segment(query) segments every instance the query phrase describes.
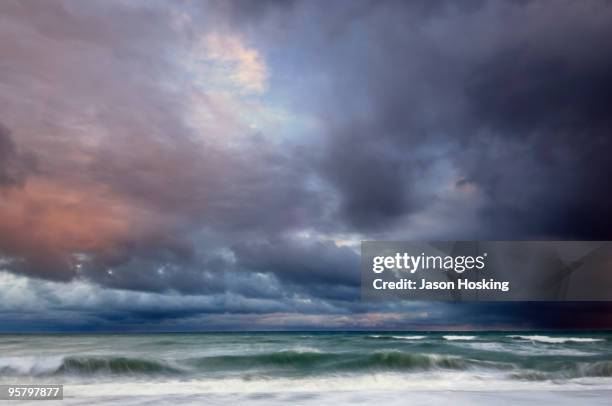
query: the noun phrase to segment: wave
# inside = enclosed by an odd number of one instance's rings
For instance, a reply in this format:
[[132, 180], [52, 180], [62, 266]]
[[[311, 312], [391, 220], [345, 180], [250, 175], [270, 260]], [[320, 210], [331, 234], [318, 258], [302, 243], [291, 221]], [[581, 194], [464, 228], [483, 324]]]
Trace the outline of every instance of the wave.
[[82, 375], [92, 375], [96, 374], [107, 375], [138, 375], [161, 374], [175, 374], [182, 371], [160, 361], [140, 358], [114, 357], [56, 357], [8, 357], [0, 358], [0, 375], [7, 376], [15, 375], [20, 376]]
[[491, 374], [513, 380], [533, 381], [560, 380], [595, 377], [602, 378], [612, 378], [612, 360], [556, 359], [550, 361], [538, 358], [525, 362], [518, 358], [501, 357], [497, 359], [486, 359], [457, 355], [389, 350], [370, 352], [325, 352], [285, 350], [265, 353], [222, 355], [188, 358], [169, 362], [163, 359], [113, 356], [104, 357], [92, 356], [0, 357], [0, 376], [11, 376], [52, 377], [131, 376], [192, 378], [211, 377], [221, 378], [241, 376], [248, 380], [254, 377], [268, 377], [277, 379], [281, 377], [306, 377], [388, 373], [416, 374], [458, 373], [477, 376]]
[[211, 356], [185, 359], [171, 364], [163, 360], [146, 358], [74, 356], [37, 358], [27, 357], [13, 357], [0, 359], [0, 376], [60, 376], [125, 375], [190, 375], [217, 373], [269, 373], [273, 374], [296, 373], [304, 375], [323, 375], [332, 373], [346, 373], [396, 371], [465, 370], [478, 367], [500, 369], [508, 369], [504, 365], [489, 361], [483, 361], [466, 358], [460, 356], [396, 351], [379, 351], [367, 353], [330, 353], [294, 350], [255, 354]]
[[426, 338], [426, 336], [391, 336], [395, 339], [406, 340], [421, 340]]
[[162, 362], [155, 360], [136, 358], [115, 357], [109, 358], [75, 357], [66, 357], [63, 361], [61, 366], [54, 372], [57, 374], [75, 374], [79, 375], [88, 374], [145, 374], [173, 374], [181, 371]]
[[393, 350], [391, 351], [378, 351], [371, 353], [331, 353], [286, 351], [260, 354], [244, 355], [233, 355], [206, 357], [188, 361], [191, 366], [204, 371], [233, 370], [256, 370], [263, 369], [269, 371], [290, 369], [295, 372], [306, 374], [343, 373], [354, 372], [395, 371], [424, 371], [440, 369], [457, 370], [465, 370], [477, 367], [499, 369], [507, 369], [511, 367], [506, 363], [499, 363], [491, 361], [483, 361], [452, 355], [421, 353], [415, 353]]
[[532, 343], [522, 341], [518, 343], [503, 343], [481, 342], [471, 342], [466, 344], [467, 348], [471, 348], [480, 351], [503, 353], [514, 355], [524, 355], [550, 357], [559, 356], [578, 357], [593, 356], [598, 355], [601, 353], [590, 350], [581, 350], [574, 348], [560, 347], [554, 348], [530, 345]]
[[597, 361], [599, 362], [587, 363], [581, 363], [577, 365], [577, 376], [592, 377], [612, 377], [612, 361]]
[[422, 335], [401, 336], [393, 335], [392, 336], [386, 335], [370, 335], [366, 337], [369, 338], [376, 339], [397, 340], [421, 340], [426, 338], [426, 336]]
[[339, 354], [322, 353], [317, 351], [306, 351], [286, 350], [276, 352], [255, 354], [210, 356], [186, 360], [186, 363], [193, 367], [204, 369], [216, 370], [239, 369], [248, 369], [256, 367], [283, 366], [293, 366], [297, 368], [301, 368], [332, 361], [339, 360], [343, 357]]
[[12, 356], [8, 357], [0, 357], [0, 375], [9, 375], [26, 376], [30, 375], [35, 376], [53, 373], [55, 371], [62, 366], [63, 357], [59, 356], [38, 357], [32, 356]]
[[473, 340], [477, 338], [476, 336], [456, 335], [445, 335], [444, 337], [443, 335], [443, 339], [450, 341], [468, 341]]
[[574, 337], [554, 337], [542, 335], [509, 335], [508, 338], [530, 341], [537, 342], [552, 344], [573, 343], [589, 343], [605, 341], [605, 339], [601, 338]]
[[397, 351], [380, 351], [352, 360], [346, 361], [338, 365], [338, 369], [347, 370], [370, 370], [374, 369], [395, 370], [416, 370], [447, 369], [464, 370], [469, 368], [470, 361], [458, 356], [452, 356], [433, 354], [409, 353]]
[[510, 375], [511, 379], [534, 381], [568, 379], [583, 378], [591, 378], [595, 377], [600, 378], [607, 378], [612, 377], [612, 361], [597, 361], [593, 362], [585, 362], [573, 364], [569, 364], [561, 367], [555, 371], [546, 371], [528, 370], [515, 372]]

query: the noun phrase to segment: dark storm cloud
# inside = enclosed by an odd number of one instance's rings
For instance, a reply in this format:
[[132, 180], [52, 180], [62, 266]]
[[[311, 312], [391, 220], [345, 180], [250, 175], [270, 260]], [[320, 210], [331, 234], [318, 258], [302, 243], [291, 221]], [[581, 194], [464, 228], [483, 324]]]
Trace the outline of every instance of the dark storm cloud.
[[[522, 231], [569, 238], [606, 239], [611, 237], [612, 219], [606, 204], [611, 198], [606, 174], [610, 168], [609, 156], [612, 152], [612, 58], [607, 50], [612, 49], [612, 30], [610, 26], [590, 25], [589, 21], [579, 21], [573, 27], [573, 34], [563, 45], [546, 46], [536, 36], [531, 44], [520, 46], [516, 44], [492, 56], [490, 61], [476, 68], [471, 84], [467, 87], [468, 101], [485, 134], [499, 134], [499, 140], [491, 139], [480, 141], [488, 155], [469, 169], [468, 176], [488, 193], [494, 203], [487, 213], [495, 223], [498, 218], [513, 217], [520, 222]], [[560, 25], [551, 35], [557, 34], [560, 42], [567, 38], [567, 27]], [[525, 194], [522, 200], [509, 201], [503, 196]]]
[[[440, 3], [431, 8], [420, 8], [387, 2], [374, 7], [366, 1], [327, 7], [324, 15], [316, 8], [301, 3], [303, 14], [317, 21], [319, 30], [304, 41], [308, 28], [296, 29], [304, 45], [318, 49], [304, 65], [328, 70], [332, 92], [323, 92], [328, 138], [319, 173], [339, 194], [338, 215], [352, 228], [368, 234], [391, 229], [405, 217], [417, 218], [427, 205], [446, 198], [417, 182], [428, 176], [428, 169], [444, 162], [452, 165], [456, 194], [469, 189], [485, 199], [473, 202], [478, 211], [474, 230], [443, 230], [437, 238], [453, 235], [463, 238], [510, 238], [609, 239], [612, 234], [612, 218], [606, 205], [612, 198], [607, 185], [612, 151], [612, 58], [612, 11], [609, 4], [601, 1], [555, 4], [539, 2], [477, 2], [466, 8]], [[507, 323], [531, 328], [570, 326], [559, 314], [578, 314], [573, 326], [597, 325], [609, 312], [606, 307], [588, 304], [501, 304], [492, 311], [488, 305], [475, 304], [455, 313], [475, 324]], [[300, 17], [294, 9], [286, 16], [293, 28]]]
[[[356, 268], [358, 264], [358, 257], [353, 250], [345, 247], [338, 248], [333, 243], [306, 243], [277, 240], [275, 241], [258, 241], [235, 247], [235, 251], [240, 260], [240, 264], [248, 269], [263, 271], [279, 269], [286, 269], [285, 273], [281, 276], [293, 281], [307, 284], [311, 282], [316, 283], [327, 283], [357, 285], [359, 279], [356, 275]], [[313, 258], [317, 259], [316, 263]]]
[[372, 136], [377, 130], [364, 133], [364, 129], [357, 125], [341, 133], [335, 133], [328, 152], [330, 155], [323, 168], [327, 178], [336, 188], [342, 198], [340, 209], [343, 216], [349, 220], [350, 224], [360, 229], [387, 227], [394, 220], [406, 213], [416, 210], [415, 206], [421, 204], [412, 194], [413, 190], [411, 186], [419, 171], [403, 156], [399, 156], [388, 150], [393, 148], [381, 137]]
[[[454, 167], [457, 188], [472, 186], [487, 199], [480, 211], [480, 229], [476, 235], [516, 238], [542, 237], [573, 238], [607, 238], [611, 220], [604, 207], [608, 197], [605, 177], [610, 149], [610, 85], [611, 11], [608, 3], [593, 0], [579, 5], [567, 1], [561, 6], [536, 1], [532, 2], [471, 2], [466, 6], [446, 2], [373, 4], [369, 2], [336, 3], [324, 9], [308, 3], [295, 4], [280, 18], [266, 6], [251, 13], [254, 20], [287, 33], [288, 42], [299, 42], [311, 58], [301, 60], [308, 68], [326, 71], [332, 92], [322, 91], [316, 102], [323, 100], [328, 137], [320, 174], [340, 194], [339, 214], [358, 230], [367, 232], [388, 227], [406, 216], [418, 216], [427, 204], [443, 198], [437, 193], [429, 193], [417, 183], [428, 176], [427, 170], [445, 161]], [[446, 147], [446, 153], [431, 153], [441, 147]], [[316, 21], [318, 30], [312, 31], [312, 20]]]
[[452, 303], [442, 305], [439, 311], [443, 315], [440, 321], [442, 325], [447, 320], [455, 320], [472, 327], [484, 327], [508, 329], [542, 330], [553, 329], [587, 329], [596, 330], [609, 328], [609, 321], [612, 314], [612, 302], [498, 302], [496, 303]]
[[[610, 152], [610, 59], [606, 50], [610, 49], [609, 7], [600, 2], [589, 3], [589, 8], [575, 10], [568, 4], [566, 8], [550, 8], [544, 3], [532, 2], [507, 6], [485, 6], [465, 12], [457, 11], [440, 14], [441, 24], [436, 38], [425, 31], [417, 45], [407, 35], [398, 41], [394, 30], [382, 44], [389, 44], [388, 58], [380, 73], [368, 72], [378, 80], [372, 93], [375, 106], [374, 125], [363, 126], [383, 142], [389, 140], [411, 158], [415, 146], [438, 142], [441, 137], [453, 146], [450, 153], [442, 158], [454, 163], [461, 175], [485, 194], [489, 203], [481, 210], [482, 232], [491, 237], [527, 238], [537, 236], [564, 238], [608, 238], [611, 223], [602, 203], [608, 200], [604, 174], [610, 166], [606, 158]], [[409, 204], [404, 205], [405, 210], [385, 209], [385, 198], [378, 209], [390, 214], [413, 213]], [[420, 166], [411, 165], [400, 175], [409, 180]], [[523, 34], [502, 28], [521, 25], [524, 29]], [[370, 175], [366, 170], [352, 172], [355, 179]], [[423, 59], [422, 67], [413, 72], [414, 58]], [[344, 194], [345, 201], [361, 201], [350, 194]], [[467, 50], [462, 54], [453, 53], [452, 47]], [[411, 194], [412, 201], [419, 198], [419, 190]], [[572, 10], [579, 16], [570, 21]], [[493, 39], [481, 40], [491, 33]], [[381, 184], [388, 180], [384, 177], [379, 177]], [[405, 51], [393, 53], [392, 48]], [[356, 149], [364, 143], [355, 142]], [[491, 29], [494, 20], [498, 28]]]
[[[246, 243], [234, 247], [234, 251], [238, 259], [238, 266], [254, 271], [277, 273], [277, 277], [283, 281], [298, 284], [306, 288], [312, 285], [334, 286], [339, 287], [343, 285], [353, 287], [359, 286], [359, 257], [354, 250], [347, 247], [338, 247], [330, 242], [307, 242], [299, 240], [277, 239], [276, 240], [256, 241]], [[330, 288], [329, 293], [334, 291]]]

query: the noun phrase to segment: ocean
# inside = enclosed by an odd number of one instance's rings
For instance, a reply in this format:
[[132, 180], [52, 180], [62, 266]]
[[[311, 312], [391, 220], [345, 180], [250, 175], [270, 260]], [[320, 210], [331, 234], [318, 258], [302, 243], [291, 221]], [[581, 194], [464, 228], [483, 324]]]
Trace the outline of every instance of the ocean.
[[554, 403], [560, 405], [610, 404], [612, 400], [612, 333], [593, 334], [513, 332], [434, 333], [310, 332], [263, 333], [154, 334], [106, 334], [0, 335], [0, 384], [64, 384], [64, 400], [43, 403], [69, 405], [118, 404], [124, 405], [177, 404], [317, 405], [368, 404], [383, 402], [387, 405], [427, 405], [444, 404], [487, 405], [492, 403], [534, 405]]

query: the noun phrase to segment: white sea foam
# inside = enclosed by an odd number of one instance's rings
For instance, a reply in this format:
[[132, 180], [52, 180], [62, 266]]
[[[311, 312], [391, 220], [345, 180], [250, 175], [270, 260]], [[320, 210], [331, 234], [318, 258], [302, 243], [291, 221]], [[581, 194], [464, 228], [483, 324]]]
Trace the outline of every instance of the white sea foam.
[[15, 375], [37, 375], [56, 371], [62, 364], [63, 360], [63, 356], [47, 356], [43, 357], [29, 356], [8, 356], [4, 357], [0, 357], [0, 371], [4, 372], [8, 372]]
[[426, 336], [422, 335], [412, 335], [406, 336], [390, 335], [392, 336], [386, 335], [370, 335], [367, 337], [371, 338], [386, 339], [408, 340], [421, 340], [426, 338]]
[[419, 336], [415, 335], [413, 336], [393, 336], [391, 337], [395, 339], [408, 340], [421, 340], [426, 338], [426, 336]]
[[456, 335], [446, 335], [442, 337], [444, 338], [443, 339], [450, 341], [466, 341], [473, 340], [477, 338], [476, 336]]
[[537, 342], [553, 344], [572, 343], [588, 343], [606, 341], [602, 338], [597, 338], [575, 337], [554, 337], [542, 335], [509, 335], [508, 338], [510, 338]]
[[284, 350], [280, 350], [283, 351], [299, 353], [307, 353], [305, 354], [312, 353], [321, 353], [321, 350], [317, 348], [304, 346], [297, 346], [293, 347], [287, 348]]
[[352, 392], [387, 391], [391, 393], [399, 391], [476, 391], [489, 392], [523, 390], [543, 390], [568, 391], [585, 389], [585, 384], [592, 389], [607, 390], [612, 389], [612, 383], [609, 378], [586, 378], [570, 382], [566, 381], [563, 385], [550, 381], [523, 381], [506, 379], [505, 373], [480, 371], [462, 371], [460, 372], [432, 372], [411, 375], [410, 379], [406, 379], [406, 375], [399, 373], [382, 373], [294, 379], [290, 378], [262, 379], [207, 379], [191, 380], [137, 381], [91, 382], [86, 384], [75, 382], [65, 388], [66, 394], [81, 396], [101, 396], [112, 394], [119, 396], [143, 395], [152, 396], [164, 394], [235, 394], [311, 393], [316, 394], [348, 391]]
[[579, 350], [568, 348], [552, 348], [540, 346], [534, 346], [526, 342], [521, 342], [509, 344], [486, 342], [478, 342], [474, 343], [469, 343], [469, 347], [478, 350], [493, 352], [501, 352], [524, 355], [565, 356], [591, 356], [597, 354], [596, 352]]
[[228, 404], [236, 404], [252, 406], [296, 405], [313, 406], [332, 404], [338, 406], [360, 404], [384, 404], [388, 406], [402, 406], [406, 404], [406, 399], [410, 399], [410, 405], [435, 405], [448, 403], [452, 398], [452, 404], [458, 406], [487, 406], [494, 403], [530, 405], [536, 406], [550, 404], [558, 406], [572, 406], [583, 404], [608, 406], [611, 395], [610, 391], [589, 391], [582, 388], [575, 390], [521, 390], [514, 389], [502, 391], [457, 391], [453, 390], [409, 391], [400, 387], [386, 390], [329, 391], [297, 392], [269, 392], [245, 393], [240, 392], [224, 393], [204, 393], [196, 386], [191, 389], [176, 390], [171, 389], [170, 393], [152, 393], [131, 385], [126, 394], [122, 389], [120, 394], [116, 393], [117, 386], [108, 385], [105, 394], [98, 390], [92, 391], [90, 387], [64, 387], [65, 396], [62, 405], [105, 405], [128, 404], [132, 406], [149, 406], [155, 404], [177, 404], [189, 406], [197, 406], [203, 404], [221, 405]]

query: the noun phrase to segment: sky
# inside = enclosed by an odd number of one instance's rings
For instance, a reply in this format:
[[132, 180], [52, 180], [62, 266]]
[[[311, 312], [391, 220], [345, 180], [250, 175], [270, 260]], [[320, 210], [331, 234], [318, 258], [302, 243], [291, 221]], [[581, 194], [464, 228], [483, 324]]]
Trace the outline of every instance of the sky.
[[609, 179], [612, 163], [612, 3], [602, 0], [560, 1], [279, 1], [3, 0], [0, 11], [0, 331], [173, 331], [327, 329], [334, 330], [612, 328], [612, 303], [504, 303], [472, 304], [413, 302], [367, 303], [360, 299], [360, 240], [612, 240]]

